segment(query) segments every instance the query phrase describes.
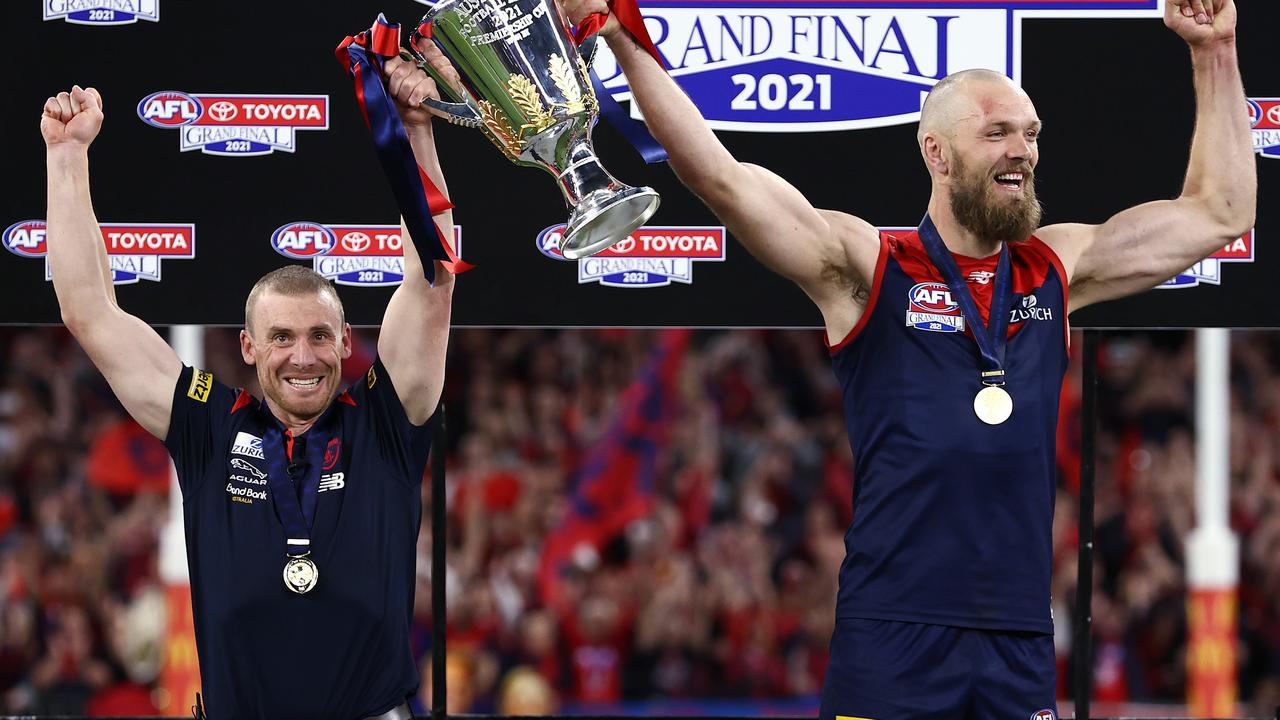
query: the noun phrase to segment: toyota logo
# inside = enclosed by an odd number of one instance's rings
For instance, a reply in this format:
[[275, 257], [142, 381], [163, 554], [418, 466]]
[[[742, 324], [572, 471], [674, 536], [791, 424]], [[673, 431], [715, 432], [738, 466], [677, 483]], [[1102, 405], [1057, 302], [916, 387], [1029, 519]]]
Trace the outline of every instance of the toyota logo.
[[360, 232], [350, 232], [343, 237], [341, 241], [342, 246], [346, 251], [354, 253], [359, 253], [368, 249], [371, 244], [371, 239], [367, 234]]
[[209, 106], [209, 114], [215, 120], [221, 122], [225, 122], [232, 119], [236, 116], [237, 110], [235, 103], [227, 101], [219, 101]]
[[636, 243], [635, 239], [633, 237], [629, 236], [613, 245], [612, 248], [613, 252], [617, 254], [627, 254], [634, 250]]

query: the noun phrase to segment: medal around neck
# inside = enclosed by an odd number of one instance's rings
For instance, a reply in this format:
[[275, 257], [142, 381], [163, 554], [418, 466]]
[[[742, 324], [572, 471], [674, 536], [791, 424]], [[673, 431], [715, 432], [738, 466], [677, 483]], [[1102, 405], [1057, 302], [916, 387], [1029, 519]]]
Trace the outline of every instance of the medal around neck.
[[989, 425], [998, 425], [1004, 423], [1011, 415], [1013, 408], [1013, 402], [1011, 396], [1003, 387], [988, 385], [976, 394], [974, 401], [974, 411], [978, 418], [983, 422]]
[[314, 562], [307, 557], [290, 557], [283, 569], [283, 577], [286, 587], [294, 593], [303, 594], [310, 592], [318, 584], [318, 569]]
[[[294, 454], [287, 453], [282, 428], [273, 418], [264, 430], [262, 449], [268, 465], [267, 482], [272, 502], [276, 507], [284, 532], [287, 558], [283, 571], [283, 581], [290, 591], [299, 594], [310, 592], [318, 583], [318, 568], [309, 557], [311, 544], [311, 529], [314, 523], [318, 501], [318, 487], [324, 452], [328, 445], [329, 427], [320, 421], [310, 429], [306, 435], [295, 439]], [[301, 498], [295, 492], [295, 482], [301, 491]]]
[[980, 420], [989, 425], [1001, 425], [1011, 416], [1013, 405], [1012, 398], [1002, 386], [1005, 375], [1004, 359], [1008, 338], [1008, 313], [1012, 300], [1012, 281], [1011, 262], [1008, 244], [1002, 242], [995, 272], [989, 316], [989, 322], [985, 322], [952, 254], [947, 248], [930, 217], [926, 213], [919, 227], [919, 237], [931, 261], [946, 282], [978, 346], [981, 357], [980, 372], [985, 387], [974, 397], [974, 411]]

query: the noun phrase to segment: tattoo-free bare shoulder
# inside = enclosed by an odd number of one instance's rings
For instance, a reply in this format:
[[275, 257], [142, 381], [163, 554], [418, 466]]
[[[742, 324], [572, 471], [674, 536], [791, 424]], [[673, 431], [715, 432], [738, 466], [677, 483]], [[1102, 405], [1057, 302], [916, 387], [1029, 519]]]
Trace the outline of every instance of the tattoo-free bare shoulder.
[[1098, 226], [1076, 223], [1062, 223], [1041, 227], [1034, 234], [1058, 256], [1068, 277], [1064, 279], [1068, 282], [1073, 281], [1076, 274], [1077, 265], [1081, 256], [1095, 237]]

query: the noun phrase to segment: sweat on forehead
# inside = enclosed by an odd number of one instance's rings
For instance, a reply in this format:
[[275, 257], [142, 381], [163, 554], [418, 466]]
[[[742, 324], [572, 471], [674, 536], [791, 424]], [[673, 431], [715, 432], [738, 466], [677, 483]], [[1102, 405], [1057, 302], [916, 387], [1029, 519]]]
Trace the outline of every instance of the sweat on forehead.
[[1001, 85], [1021, 95], [1023, 91], [1007, 77], [997, 72], [985, 69], [970, 69], [951, 74], [936, 83], [927, 96], [922, 107], [920, 125], [918, 134], [921, 139], [926, 132], [948, 131], [971, 106], [971, 95], [965, 91], [980, 83]]

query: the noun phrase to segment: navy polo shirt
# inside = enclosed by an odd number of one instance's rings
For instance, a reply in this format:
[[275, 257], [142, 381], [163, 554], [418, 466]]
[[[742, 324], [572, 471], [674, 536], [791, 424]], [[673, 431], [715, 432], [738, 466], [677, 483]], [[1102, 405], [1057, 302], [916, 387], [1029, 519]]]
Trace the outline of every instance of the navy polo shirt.
[[434, 419], [422, 426], [411, 425], [384, 366], [377, 359], [362, 380], [340, 394], [321, 421], [332, 429], [324, 456], [310, 549], [320, 575], [314, 590], [302, 596], [287, 589], [281, 576], [286, 560], [285, 532], [269, 490], [262, 441], [267, 423], [275, 421], [265, 403], [220, 383], [208, 372], [185, 367], [177, 383], [166, 445], [175, 461], [184, 502], [185, 532], [204, 705], [211, 720], [271, 719], [352, 720], [390, 710], [416, 691], [419, 683], [409, 640], [415, 585], [416, 543], [421, 517], [421, 487]]

